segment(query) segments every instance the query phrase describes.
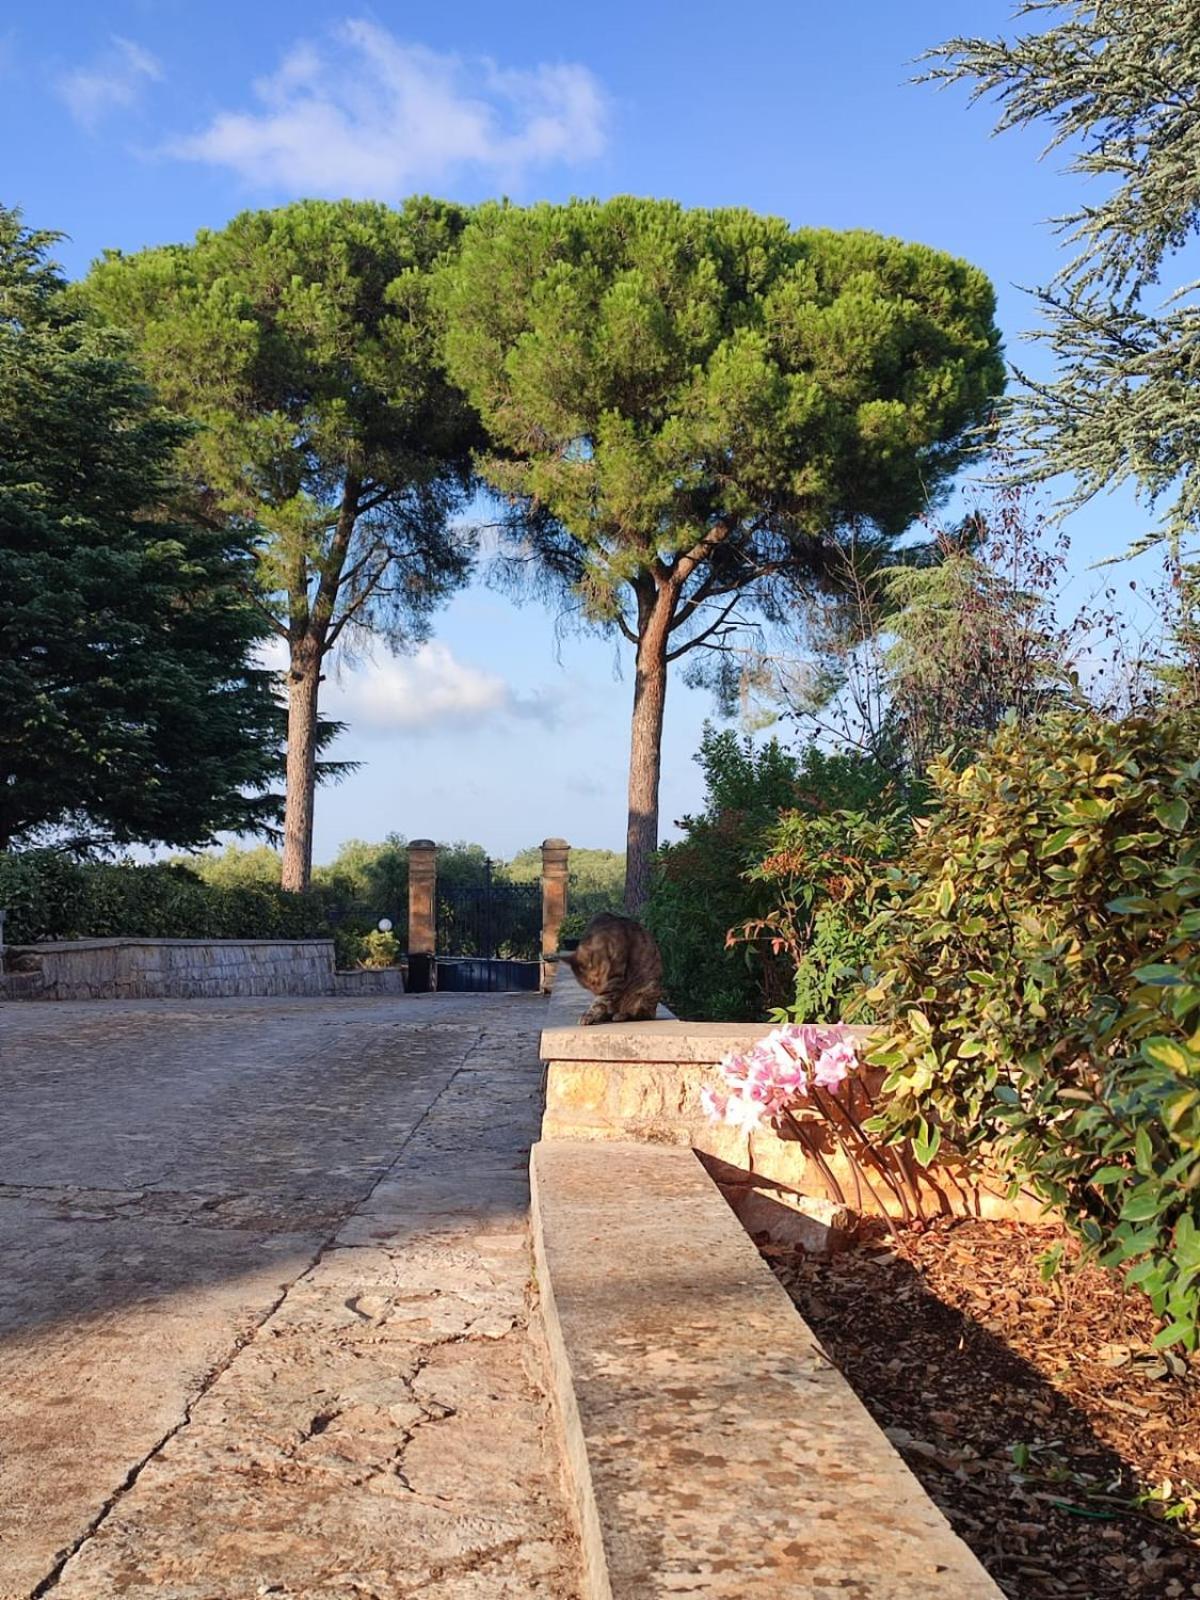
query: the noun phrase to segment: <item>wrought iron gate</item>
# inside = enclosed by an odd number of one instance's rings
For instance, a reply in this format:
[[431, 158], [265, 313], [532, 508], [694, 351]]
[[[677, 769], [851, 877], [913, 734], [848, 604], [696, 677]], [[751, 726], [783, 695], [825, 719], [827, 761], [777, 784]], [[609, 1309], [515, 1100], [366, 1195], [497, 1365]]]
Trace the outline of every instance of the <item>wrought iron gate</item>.
[[491, 861], [485, 861], [479, 870], [467, 877], [437, 883], [437, 981], [439, 989], [486, 990], [536, 989], [540, 983], [541, 882], [514, 882], [496, 875]]

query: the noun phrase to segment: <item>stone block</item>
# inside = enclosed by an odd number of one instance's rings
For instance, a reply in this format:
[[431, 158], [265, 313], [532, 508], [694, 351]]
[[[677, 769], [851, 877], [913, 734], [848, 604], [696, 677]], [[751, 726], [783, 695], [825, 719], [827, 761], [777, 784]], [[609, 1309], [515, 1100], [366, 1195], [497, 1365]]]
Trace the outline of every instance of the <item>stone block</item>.
[[533, 1223], [540, 1300], [584, 1548], [586, 1594], [640, 1600], [687, 1594], [713, 1600], [814, 1600], [818, 1596], [871, 1596], [873, 1600], [1002, 1600], [997, 1586], [955, 1534], [816, 1341], [694, 1157], [687, 1150], [542, 1142], [533, 1151]]
[[585, 1117], [607, 1109], [611, 1072], [606, 1066], [570, 1063], [554, 1063], [547, 1079], [547, 1109], [561, 1110], [566, 1108]]

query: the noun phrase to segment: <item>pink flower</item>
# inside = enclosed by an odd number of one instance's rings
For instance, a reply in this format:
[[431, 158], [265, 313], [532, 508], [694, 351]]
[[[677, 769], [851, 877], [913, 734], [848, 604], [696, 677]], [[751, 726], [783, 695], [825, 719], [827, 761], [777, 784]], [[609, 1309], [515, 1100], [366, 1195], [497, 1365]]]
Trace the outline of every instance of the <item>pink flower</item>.
[[700, 1100], [702, 1109], [707, 1117], [712, 1121], [719, 1122], [725, 1120], [728, 1106], [729, 1097], [705, 1086], [701, 1091]]
[[849, 1039], [842, 1039], [826, 1047], [814, 1065], [814, 1082], [821, 1088], [832, 1091], [838, 1089], [846, 1080], [857, 1063], [857, 1053], [854, 1045]]
[[836, 1092], [858, 1065], [857, 1046], [852, 1036], [843, 1026], [789, 1025], [772, 1031], [744, 1052], [730, 1052], [718, 1065], [724, 1088], [702, 1090], [701, 1102], [706, 1116], [751, 1132], [764, 1118], [775, 1124], [790, 1107], [809, 1096], [810, 1086]]
[[735, 1052], [731, 1052], [724, 1057], [720, 1064], [719, 1069], [728, 1083], [736, 1084], [744, 1080], [748, 1074], [748, 1064], [744, 1057]]
[[760, 1123], [766, 1108], [763, 1102], [754, 1100], [748, 1097], [732, 1097], [729, 1102], [725, 1117], [726, 1123], [740, 1128], [747, 1133], [753, 1131]]

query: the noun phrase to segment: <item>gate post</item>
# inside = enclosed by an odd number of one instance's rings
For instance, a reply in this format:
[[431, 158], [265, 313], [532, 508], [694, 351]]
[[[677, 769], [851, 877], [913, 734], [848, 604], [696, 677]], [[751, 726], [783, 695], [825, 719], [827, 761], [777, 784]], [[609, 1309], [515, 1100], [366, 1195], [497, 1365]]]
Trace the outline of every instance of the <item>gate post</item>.
[[437, 846], [432, 840], [418, 839], [408, 844], [408, 873], [409, 893], [408, 926], [409, 992], [428, 992], [434, 988], [437, 911], [436, 905], [437, 867]]
[[558, 949], [559, 931], [567, 909], [567, 892], [570, 846], [561, 837], [544, 840], [541, 847], [542, 853], [542, 973], [541, 989], [547, 993], [550, 986], [550, 963], [545, 959]]

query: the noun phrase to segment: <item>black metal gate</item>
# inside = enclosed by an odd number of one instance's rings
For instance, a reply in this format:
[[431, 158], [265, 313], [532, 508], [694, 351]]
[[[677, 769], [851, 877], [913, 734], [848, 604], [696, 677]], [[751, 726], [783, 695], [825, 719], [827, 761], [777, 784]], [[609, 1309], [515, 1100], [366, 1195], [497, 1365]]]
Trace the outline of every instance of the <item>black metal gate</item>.
[[492, 862], [486, 860], [477, 872], [437, 883], [437, 985], [440, 990], [501, 991], [539, 988], [542, 896], [540, 882], [514, 882], [496, 875]]

